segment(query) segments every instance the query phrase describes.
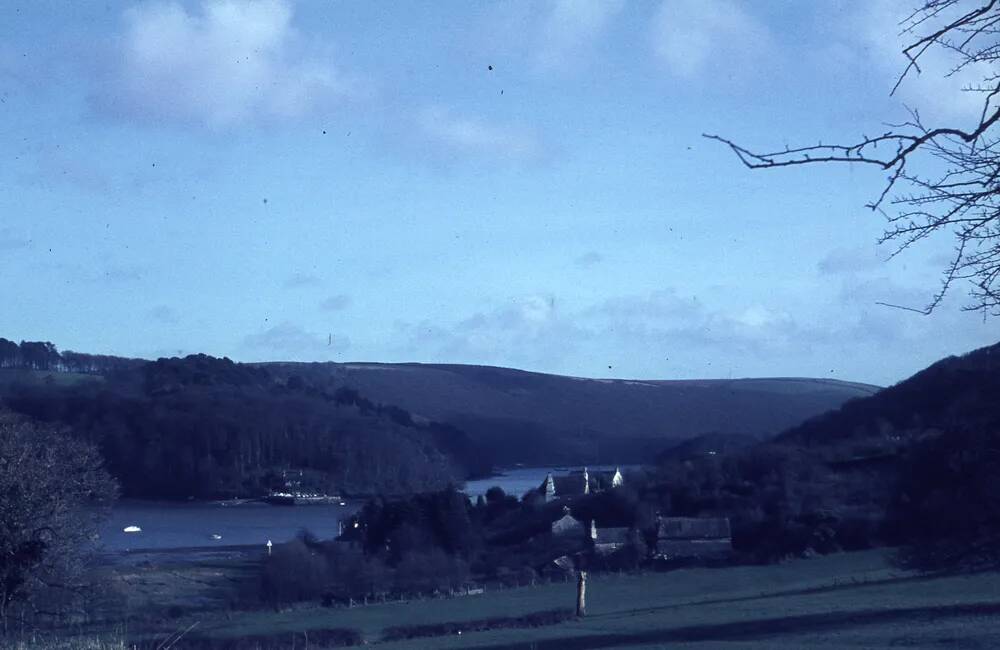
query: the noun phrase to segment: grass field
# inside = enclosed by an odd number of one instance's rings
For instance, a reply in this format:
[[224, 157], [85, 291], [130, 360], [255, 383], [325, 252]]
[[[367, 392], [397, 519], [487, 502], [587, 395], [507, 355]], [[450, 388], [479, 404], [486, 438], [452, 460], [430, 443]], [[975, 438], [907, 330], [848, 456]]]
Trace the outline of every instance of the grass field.
[[50, 383], [61, 386], [68, 386], [88, 382], [103, 382], [104, 378], [99, 375], [65, 372], [41, 371], [22, 369], [1, 368], [0, 373], [0, 387], [12, 384], [37, 385], [45, 383]]
[[[687, 570], [626, 576], [593, 576], [588, 587], [588, 615], [585, 619], [548, 627], [483, 632], [381, 644], [386, 648], [677, 648], [762, 650], [766, 648], [1000, 648], [1000, 573], [919, 577], [890, 569], [881, 552], [864, 552], [791, 562], [777, 566]], [[567, 583], [498, 591], [479, 596], [376, 605], [351, 609], [304, 608], [285, 612], [236, 613], [223, 620], [206, 618], [199, 623], [199, 634], [215, 637], [233, 637], [339, 627], [360, 629], [371, 643], [379, 640], [386, 626], [470, 620], [573, 607], [576, 585]]]

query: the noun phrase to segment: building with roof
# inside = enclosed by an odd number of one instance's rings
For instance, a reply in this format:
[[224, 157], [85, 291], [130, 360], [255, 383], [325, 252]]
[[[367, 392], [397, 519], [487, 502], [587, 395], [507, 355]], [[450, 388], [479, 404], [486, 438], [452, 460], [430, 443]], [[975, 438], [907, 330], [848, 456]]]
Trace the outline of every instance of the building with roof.
[[591, 472], [585, 467], [580, 471], [575, 471], [565, 476], [554, 477], [550, 471], [538, 490], [543, 495], [546, 502], [561, 498], [576, 497], [619, 487], [623, 485], [624, 481], [620, 468], [616, 467], [614, 471]]
[[729, 556], [732, 552], [731, 530], [728, 518], [664, 517], [657, 517], [657, 536], [655, 554], [655, 558], [668, 560], [687, 559], [721, 559]]
[[628, 546], [634, 543], [636, 532], [628, 527], [616, 527], [598, 528], [592, 519], [590, 526], [590, 530], [589, 537], [593, 546], [594, 551], [599, 555], [609, 555], [623, 549]]
[[585, 529], [583, 522], [571, 516], [569, 507], [564, 507], [562, 517], [554, 521], [551, 525], [551, 533], [555, 536], [565, 536], [584, 537]]

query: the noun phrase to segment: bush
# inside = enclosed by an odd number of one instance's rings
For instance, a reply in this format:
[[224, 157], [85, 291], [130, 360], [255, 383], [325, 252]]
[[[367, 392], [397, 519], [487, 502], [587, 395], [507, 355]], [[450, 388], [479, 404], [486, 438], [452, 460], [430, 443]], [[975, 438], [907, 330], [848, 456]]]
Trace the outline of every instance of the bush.
[[459, 558], [450, 557], [440, 550], [435, 549], [424, 553], [409, 553], [398, 565], [396, 571], [396, 590], [401, 593], [430, 593], [441, 590], [457, 589], [469, 580], [469, 569], [467, 564]]
[[303, 539], [298, 539], [275, 546], [272, 555], [265, 559], [262, 574], [261, 595], [266, 603], [276, 606], [281, 604], [307, 600], [319, 599], [324, 592], [330, 576], [330, 569], [327, 560], [320, 552], [309, 547]]

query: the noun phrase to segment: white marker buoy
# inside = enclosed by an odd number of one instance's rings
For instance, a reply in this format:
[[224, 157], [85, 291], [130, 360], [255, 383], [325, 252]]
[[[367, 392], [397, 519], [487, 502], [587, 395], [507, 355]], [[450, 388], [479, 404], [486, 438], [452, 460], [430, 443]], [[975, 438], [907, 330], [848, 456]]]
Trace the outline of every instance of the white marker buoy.
[[273, 544], [272, 544], [271, 540], [268, 540], [266, 544], [267, 550], [269, 556], [271, 555], [272, 549]]

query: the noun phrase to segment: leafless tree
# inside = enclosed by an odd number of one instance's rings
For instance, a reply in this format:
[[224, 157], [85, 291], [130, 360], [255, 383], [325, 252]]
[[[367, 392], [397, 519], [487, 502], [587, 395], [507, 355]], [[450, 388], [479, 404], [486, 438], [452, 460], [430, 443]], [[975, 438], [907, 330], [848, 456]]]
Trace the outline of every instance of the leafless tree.
[[103, 468], [100, 456], [93, 446], [0, 410], [0, 635], [7, 632], [9, 619], [13, 613], [49, 613], [58, 603], [69, 602], [88, 587], [80, 579], [87, 550], [92, 547], [98, 521], [116, 493], [116, 485]]
[[969, 281], [971, 300], [964, 309], [1000, 316], [1000, 128], [996, 125], [1000, 119], [1000, 8], [998, 0], [927, 0], [900, 23], [901, 33], [909, 39], [902, 51], [906, 63], [890, 94], [911, 76], [920, 74], [928, 52], [938, 49], [952, 58], [948, 76], [975, 73], [979, 81], [961, 90], [981, 95], [979, 118], [967, 126], [925, 124], [917, 110], [910, 110], [907, 121], [887, 125], [888, 130], [876, 136], [863, 136], [853, 143], [811, 145], [764, 153], [752, 151], [722, 136], [704, 135], [727, 145], [746, 166], [753, 169], [836, 163], [867, 165], [888, 173], [886, 185], [867, 207], [884, 214], [889, 223], [879, 242], [893, 245], [893, 256], [936, 233], [951, 233], [955, 242], [954, 253], [942, 274], [942, 284], [925, 307], [914, 311], [932, 313], [956, 282]]

